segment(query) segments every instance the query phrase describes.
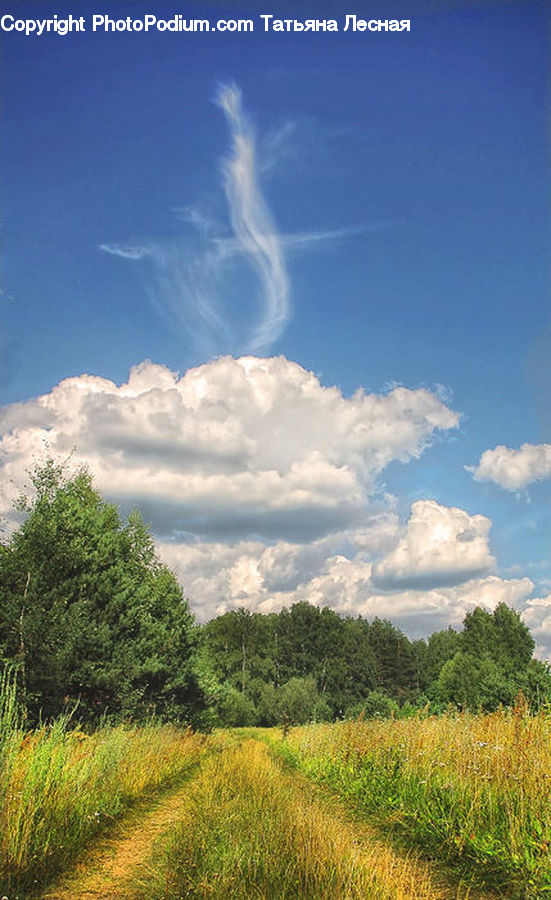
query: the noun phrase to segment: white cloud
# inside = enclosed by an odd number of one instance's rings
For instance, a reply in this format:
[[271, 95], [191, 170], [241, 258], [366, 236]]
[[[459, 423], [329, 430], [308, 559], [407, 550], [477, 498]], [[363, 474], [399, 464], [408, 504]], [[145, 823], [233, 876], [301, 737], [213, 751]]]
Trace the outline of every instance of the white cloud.
[[188, 371], [181, 377], [164, 367], [147, 362], [132, 369], [128, 382], [119, 387], [109, 380], [85, 375], [64, 380], [47, 395], [0, 410], [0, 458], [4, 467], [4, 506], [11, 500], [10, 478], [19, 483], [33, 456], [43, 453], [46, 442], [53, 454], [73, 455], [74, 461], [88, 463], [101, 491], [126, 507], [138, 503], [159, 533], [190, 532], [194, 535], [233, 539], [251, 536], [304, 542], [331, 532], [360, 526], [365, 518], [366, 502], [385, 466], [395, 459], [405, 462], [420, 455], [436, 431], [455, 428], [460, 418], [432, 392], [398, 387], [381, 396], [360, 391], [346, 399], [337, 388], [324, 388], [313, 374], [284, 358], [226, 357]]
[[526, 443], [517, 450], [500, 445], [483, 453], [477, 467], [466, 467], [473, 475], [476, 481], [488, 480], [510, 491], [520, 490], [535, 482], [551, 477], [551, 444], [541, 444], [537, 445]]
[[[173, 209], [175, 216], [193, 228], [193, 239], [181, 237], [172, 241], [104, 242], [99, 247], [102, 251], [129, 261], [147, 263], [148, 267], [144, 272], [149, 293], [159, 311], [177, 320], [191, 332], [198, 346], [210, 355], [230, 348], [251, 351], [266, 350], [280, 336], [290, 316], [289, 285], [281, 237], [261, 191], [254, 132], [250, 121], [242, 106], [241, 93], [235, 86], [224, 86], [219, 90], [217, 101], [226, 116], [231, 138], [231, 150], [222, 163], [223, 181], [228, 207], [231, 232], [195, 205]], [[241, 317], [245, 322], [246, 333], [235, 334], [236, 318], [230, 314], [233, 298], [229, 289], [231, 269], [241, 261], [249, 262], [261, 288], [257, 297], [240, 298]]]
[[[257, 542], [181, 544], [160, 544], [160, 552], [167, 563], [176, 570], [199, 617], [206, 619], [225, 611], [243, 606], [263, 612], [275, 611], [299, 601], [328, 606], [341, 613], [356, 616], [389, 618], [412, 636], [422, 636], [449, 625], [460, 626], [467, 612], [478, 605], [492, 610], [500, 601], [520, 609], [533, 589], [533, 582], [528, 578], [503, 579], [496, 575], [470, 578], [455, 586], [417, 588], [405, 587], [383, 590], [373, 582], [373, 555], [378, 555], [380, 544], [375, 540], [370, 552], [366, 552], [361, 536], [353, 532], [329, 536], [305, 546], [280, 541], [270, 546]], [[390, 544], [399, 540], [399, 526], [391, 516], [376, 523]]]
[[462, 509], [443, 506], [431, 500], [420, 500], [413, 504], [410, 518], [405, 532], [391, 553], [376, 563], [373, 573], [374, 583], [382, 589], [447, 586], [461, 583], [472, 577], [487, 573], [495, 567], [495, 560], [490, 552], [487, 539], [491, 524], [490, 520], [480, 515], [471, 516]]
[[545, 597], [529, 599], [522, 614], [523, 621], [529, 627], [536, 642], [536, 653], [541, 657], [551, 661], [551, 593]]
[[153, 251], [148, 247], [144, 245], [125, 245], [125, 246], [115, 243], [105, 243], [100, 245], [99, 249], [111, 255], [117, 256], [125, 259], [134, 260], [139, 260], [153, 255]]
[[177, 571], [197, 615], [203, 619], [243, 605], [266, 612], [304, 600], [354, 615], [389, 617], [414, 636], [451, 623], [459, 626], [466, 612], [477, 604], [493, 607], [502, 600], [519, 607], [534, 588], [529, 578], [502, 579], [491, 572], [495, 564], [488, 545], [489, 519], [428, 501], [414, 503], [408, 523], [400, 524], [392, 499], [380, 491], [379, 478], [390, 461], [418, 458], [437, 432], [456, 428], [460, 417], [434, 392], [395, 387], [380, 395], [359, 391], [346, 399], [336, 387], [324, 387], [316, 376], [284, 358], [225, 357], [179, 374], [147, 361], [133, 368], [127, 382], [119, 386], [107, 379], [86, 375], [64, 380], [46, 395], [0, 409], [1, 512], [7, 513], [35, 458], [43, 458], [46, 443], [51, 454], [89, 465], [99, 489], [126, 510], [137, 504], [153, 524], [162, 557]]
[[250, 350], [255, 351], [271, 346], [283, 331], [289, 316], [289, 284], [280, 240], [274, 221], [259, 189], [254, 134], [249, 121], [242, 108], [241, 92], [234, 86], [226, 86], [220, 89], [217, 99], [226, 116], [232, 139], [232, 154], [223, 162], [224, 184], [229, 207], [233, 231], [243, 251], [257, 272], [263, 289], [263, 307], [259, 322], [249, 343]]
[[307, 587], [302, 598], [318, 604], [329, 605], [339, 612], [371, 618], [376, 616], [389, 619], [395, 624], [402, 627], [412, 636], [428, 635], [435, 630], [449, 625], [460, 626], [467, 612], [477, 606], [493, 609], [500, 601], [515, 606], [529, 595], [534, 586], [530, 579], [503, 579], [497, 576], [469, 579], [462, 584], [447, 587], [399, 588], [383, 592], [374, 583], [372, 577], [373, 566], [360, 561], [337, 557], [328, 561], [327, 571], [311, 582]]
[[[100, 251], [140, 266], [147, 291], [156, 309], [172, 323], [176, 320], [192, 337], [199, 351], [208, 358], [228, 352], [237, 353], [267, 351], [283, 332], [291, 315], [290, 287], [285, 254], [290, 250], [305, 250], [317, 245], [337, 242], [353, 235], [363, 235], [389, 226], [388, 221], [367, 225], [283, 234], [277, 226], [263, 194], [260, 175], [264, 167], [259, 157], [253, 123], [243, 107], [241, 92], [236, 86], [222, 86], [218, 92], [217, 103], [223, 111], [229, 128], [231, 147], [221, 166], [228, 215], [221, 216], [203, 208], [214, 203], [192, 204], [172, 208], [172, 214], [189, 228], [174, 239], [102, 242], [99, 246]], [[266, 151], [272, 167], [294, 129], [287, 125], [270, 142]]]
[[[402, 527], [395, 513], [388, 510], [366, 517], [365, 527], [332, 534], [304, 545], [280, 540], [268, 546], [261, 542], [162, 544], [160, 550], [163, 557], [179, 574], [194, 607], [201, 618], [209, 618], [222, 612], [243, 606], [263, 612], [275, 611], [299, 601], [328, 606], [342, 614], [389, 618], [413, 637], [422, 636], [449, 625], [460, 627], [466, 613], [479, 605], [492, 611], [501, 601], [522, 611], [535, 586], [527, 577], [503, 578], [495, 574], [476, 574], [493, 567], [494, 561], [488, 546], [489, 520], [457, 508], [447, 508], [429, 500], [413, 504], [409, 521]], [[408, 548], [407, 567], [398, 567], [400, 578], [382, 585], [374, 573], [382, 568], [387, 574], [391, 566], [402, 561], [404, 547]], [[442, 559], [436, 551], [439, 528], [442, 536]], [[431, 550], [424, 555], [421, 544], [425, 537]], [[547, 649], [551, 651], [551, 627]], [[547, 614], [551, 625], [551, 607]]]

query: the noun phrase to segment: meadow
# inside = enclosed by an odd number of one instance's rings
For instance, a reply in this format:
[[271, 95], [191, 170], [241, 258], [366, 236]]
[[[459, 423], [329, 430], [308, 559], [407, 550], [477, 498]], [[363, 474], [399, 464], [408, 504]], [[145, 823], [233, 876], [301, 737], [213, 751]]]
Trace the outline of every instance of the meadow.
[[[359, 720], [281, 729], [232, 729], [205, 736], [162, 724], [104, 726], [86, 735], [65, 718], [26, 732], [17, 715], [14, 683], [5, 678], [0, 713], [0, 889], [8, 897], [121, 897], [137, 900], [186, 897], [329, 898], [388, 900], [503, 897], [513, 900], [551, 896], [551, 718], [544, 712], [532, 716], [524, 705], [487, 715], [458, 714], [381, 720]], [[116, 877], [87, 881], [99, 840], [110, 839], [109, 854], [115, 859], [123, 837], [112, 837], [116, 824], [131, 820], [124, 837], [126, 860]], [[55, 877], [64, 871], [73, 877], [69, 887], [56, 889]], [[147, 835], [154, 805], [159, 826], [154, 838]]]
[[540, 898], [551, 896], [551, 722], [548, 711], [533, 716], [521, 701], [516, 707], [486, 715], [452, 713], [437, 717], [359, 721], [292, 729], [282, 752], [312, 779], [330, 786], [343, 798], [376, 821], [381, 829], [404, 844], [421, 849], [427, 858], [443, 860], [463, 881], [475, 883], [509, 898]]
[[165, 846], [163, 863], [150, 866], [149, 875], [126, 896], [148, 900], [165, 897], [266, 898], [277, 900], [303, 898], [347, 898], [357, 900], [439, 900], [451, 896], [430, 875], [428, 867], [411, 855], [396, 853], [371, 831], [352, 821], [345, 807], [325, 792], [316, 791], [309, 781], [283, 769], [278, 753], [272, 753], [264, 741], [243, 734], [242, 740], [228, 746], [225, 752], [208, 758], [198, 777], [190, 783], [189, 800], [181, 821]]
[[185, 776], [198, 762], [204, 750], [204, 737], [172, 726], [105, 726], [88, 735], [74, 726], [67, 716], [31, 731], [25, 731], [21, 725], [15, 700], [15, 683], [4, 677], [0, 708], [0, 885], [4, 894], [27, 896], [48, 882], [52, 875], [67, 866], [96, 835], [106, 829], [136, 801]]

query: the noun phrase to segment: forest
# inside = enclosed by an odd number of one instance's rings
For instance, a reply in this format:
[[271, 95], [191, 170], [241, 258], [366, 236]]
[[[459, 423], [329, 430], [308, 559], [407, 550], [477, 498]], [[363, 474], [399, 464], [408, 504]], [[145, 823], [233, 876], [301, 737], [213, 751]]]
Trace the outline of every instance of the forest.
[[116, 507], [102, 498], [85, 469], [71, 474], [50, 459], [32, 472], [32, 490], [18, 501], [21, 525], [0, 547], [0, 663], [16, 672], [19, 698], [32, 724], [70, 711], [81, 723], [94, 725], [101, 721], [157, 720], [188, 723], [197, 728], [307, 723], [362, 717], [406, 717], [420, 710], [438, 714], [451, 708], [487, 712], [513, 705], [520, 692], [535, 712], [551, 701], [550, 666], [534, 657], [534, 641], [518, 613], [501, 602], [492, 612], [477, 607], [466, 615], [461, 632], [451, 628], [433, 633], [428, 639], [411, 640], [388, 620], [342, 617], [331, 609], [300, 602], [277, 613], [263, 614], [237, 608], [199, 626], [173, 573], [157, 557], [152, 535], [137, 510], [124, 520]]

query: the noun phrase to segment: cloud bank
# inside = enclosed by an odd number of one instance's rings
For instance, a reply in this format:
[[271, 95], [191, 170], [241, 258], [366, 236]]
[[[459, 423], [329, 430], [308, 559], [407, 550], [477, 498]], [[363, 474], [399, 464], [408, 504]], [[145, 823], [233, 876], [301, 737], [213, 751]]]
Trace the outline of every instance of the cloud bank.
[[551, 444], [541, 444], [537, 445], [526, 443], [517, 450], [500, 445], [483, 453], [477, 467], [467, 467], [477, 481], [488, 480], [510, 491], [518, 491], [537, 481], [551, 477]]
[[[238, 359], [225, 357], [180, 374], [148, 361], [134, 367], [124, 385], [90, 374], [64, 380], [45, 395], [0, 409], [1, 511], [10, 523], [12, 501], [26, 482], [26, 470], [46, 453], [71, 459], [71, 465], [88, 464], [99, 490], [127, 511], [137, 504], [152, 523], [161, 555], [178, 573], [194, 609], [201, 620], [242, 605], [267, 612], [303, 600], [353, 615], [388, 617], [416, 636], [450, 624], [460, 625], [466, 611], [478, 603], [492, 608], [501, 600], [522, 609], [534, 587], [530, 578], [499, 578], [489, 543], [490, 520], [428, 499], [415, 502], [404, 523], [380, 480], [390, 462], [407, 463], [423, 454], [435, 438], [457, 428], [460, 417], [435, 392], [395, 387], [380, 395], [359, 390], [347, 398], [335, 387], [324, 387], [315, 375], [283, 357], [265, 359], [249, 356]], [[547, 602], [533, 600], [528, 608], [537, 630], [540, 648], [551, 644], [551, 622]]]
[[11, 476], [17, 483], [33, 455], [46, 443], [53, 454], [73, 454], [75, 460], [89, 463], [101, 490], [125, 506], [138, 502], [160, 536], [180, 531], [211, 538], [261, 537], [305, 541], [358, 525], [362, 520], [369, 495], [375, 490], [377, 477], [392, 460], [406, 461], [419, 456], [436, 432], [455, 428], [460, 417], [432, 392], [398, 387], [381, 396], [360, 391], [346, 399], [337, 388], [325, 388], [313, 374], [284, 358], [226, 357], [190, 370], [181, 377], [164, 367], [147, 362], [132, 369], [128, 382], [119, 387], [106, 379], [89, 376], [65, 379], [45, 396], [0, 411], [0, 453], [4, 468], [4, 492]]

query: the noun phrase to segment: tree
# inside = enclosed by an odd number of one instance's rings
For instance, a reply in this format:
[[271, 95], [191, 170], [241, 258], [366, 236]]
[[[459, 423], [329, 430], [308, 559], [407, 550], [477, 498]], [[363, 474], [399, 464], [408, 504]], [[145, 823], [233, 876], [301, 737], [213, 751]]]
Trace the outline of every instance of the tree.
[[295, 678], [291, 679], [279, 689], [278, 704], [279, 720], [293, 725], [304, 724], [312, 720], [330, 718], [330, 710], [317, 690], [316, 683], [313, 677]]
[[0, 657], [17, 664], [26, 704], [31, 717], [54, 715], [78, 701], [80, 718], [94, 720], [103, 714], [142, 716], [153, 714], [190, 720], [201, 710], [203, 698], [194, 673], [195, 626], [191, 613], [174, 576], [155, 556], [153, 540], [137, 511], [123, 524], [115, 505], [105, 502], [93, 487], [91, 477], [85, 469], [71, 477], [50, 460], [31, 475], [36, 497], [19, 504], [27, 515], [20, 528], [3, 547], [0, 557]]
[[376, 683], [374, 656], [364, 622], [348, 618], [344, 619], [328, 607], [320, 608], [304, 602], [295, 603], [289, 610], [283, 609], [277, 617], [274, 635], [277, 647], [275, 663], [281, 684], [295, 678], [313, 677], [319, 691], [334, 717], [342, 716], [346, 707], [363, 697]]
[[241, 608], [224, 614], [206, 623], [201, 630], [201, 648], [200, 653], [203, 666], [215, 676], [220, 683], [227, 682], [244, 694], [253, 694], [255, 700], [260, 684], [271, 681], [275, 675], [272, 642], [272, 618]]
[[461, 635], [451, 627], [447, 629], [435, 632], [429, 636], [421, 666], [421, 689], [425, 689], [436, 682], [445, 663], [453, 658], [461, 648]]
[[397, 628], [388, 621], [375, 618], [371, 624], [367, 625], [368, 639], [375, 656], [377, 687], [385, 692], [395, 700], [403, 701], [414, 696], [417, 689], [417, 654], [409, 639]]
[[257, 717], [257, 712], [251, 700], [240, 691], [228, 684], [224, 684], [221, 689], [216, 706], [221, 726], [232, 727], [243, 727], [250, 726], [256, 723]]
[[551, 667], [548, 663], [535, 659], [531, 659], [524, 671], [516, 679], [518, 686], [530, 703], [532, 709], [537, 711], [551, 703]]
[[381, 690], [378, 689], [370, 692], [362, 702], [352, 706], [347, 709], [347, 718], [355, 718], [361, 716], [367, 718], [389, 718], [394, 715], [397, 715], [399, 708], [397, 703]]
[[526, 668], [532, 656], [535, 644], [529, 630], [521, 620], [519, 614], [503, 603], [499, 603], [492, 614], [478, 607], [465, 617], [462, 638], [462, 648], [476, 658], [488, 653], [502, 671], [510, 676]]

